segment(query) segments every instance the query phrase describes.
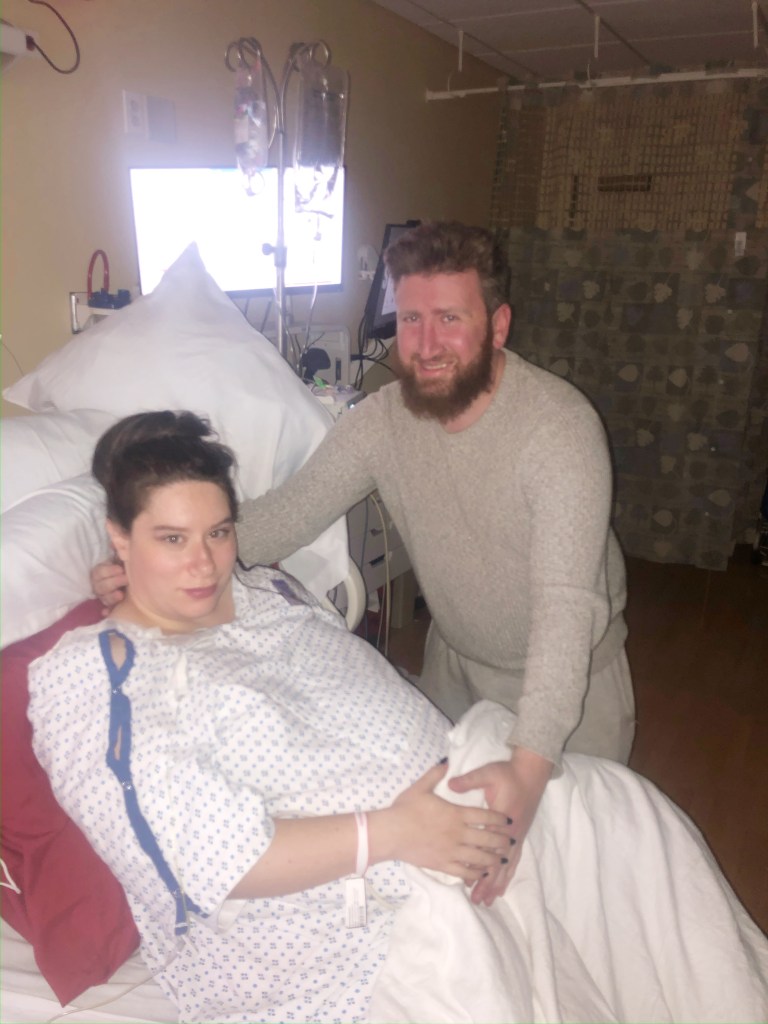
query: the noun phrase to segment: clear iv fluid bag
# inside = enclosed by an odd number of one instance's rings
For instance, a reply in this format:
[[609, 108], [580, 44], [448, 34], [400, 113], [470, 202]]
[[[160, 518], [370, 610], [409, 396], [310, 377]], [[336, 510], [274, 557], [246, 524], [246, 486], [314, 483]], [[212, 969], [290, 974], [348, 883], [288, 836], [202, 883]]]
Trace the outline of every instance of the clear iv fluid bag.
[[338, 68], [323, 65], [313, 60], [308, 60], [302, 65], [299, 92], [298, 122], [295, 145], [294, 163], [296, 167], [337, 168], [343, 165], [347, 109], [348, 79], [347, 72]]
[[266, 86], [263, 68], [260, 58], [256, 57], [252, 66], [241, 66], [237, 71], [234, 104], [234, 133], [235, 149], [238, 165], [249, 180], [267, 165], [269, 154], [269, 129], [266, 96]]

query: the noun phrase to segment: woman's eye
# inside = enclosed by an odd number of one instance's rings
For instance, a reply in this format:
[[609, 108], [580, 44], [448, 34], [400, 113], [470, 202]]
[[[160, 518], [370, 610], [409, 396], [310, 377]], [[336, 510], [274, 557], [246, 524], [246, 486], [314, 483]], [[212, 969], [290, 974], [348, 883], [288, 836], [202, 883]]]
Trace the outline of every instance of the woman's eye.
[[163, 541], [170, 544], [178, 544], [181, 540], [181, 535], [167, 535], [162, 538]]
[[227, 527], [222, 527], [211, 531], [210, 536], [215, 539], [223, 539], [228, 537], [231, 532], [231, 528]]

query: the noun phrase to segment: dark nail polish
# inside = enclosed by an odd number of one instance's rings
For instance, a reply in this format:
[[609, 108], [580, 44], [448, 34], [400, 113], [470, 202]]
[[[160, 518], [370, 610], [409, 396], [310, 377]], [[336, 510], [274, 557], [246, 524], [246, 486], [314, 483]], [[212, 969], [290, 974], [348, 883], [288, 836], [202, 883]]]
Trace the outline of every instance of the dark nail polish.
[[511, 817], [507, 817], [507, 824], [509, 825], [513, 824], [513, 820]]
[[484, 872], [482, 876], [483, 878], [487, 878], [489, 876], [489, 872], [487, 871], [485, 872]]
[[444, 756], [438, 763], [440, 765], [447, 764], [448, 760], [448, 756]]
[[517, 841], [516, 838], [512, 837], [510, 837], [509, 841], [510, 845], [515, 845]]
[[501, 864], [505, 864], [504, 865], [509, 863], [509, 859], [505, 857], [502, 857], [501, 860]]

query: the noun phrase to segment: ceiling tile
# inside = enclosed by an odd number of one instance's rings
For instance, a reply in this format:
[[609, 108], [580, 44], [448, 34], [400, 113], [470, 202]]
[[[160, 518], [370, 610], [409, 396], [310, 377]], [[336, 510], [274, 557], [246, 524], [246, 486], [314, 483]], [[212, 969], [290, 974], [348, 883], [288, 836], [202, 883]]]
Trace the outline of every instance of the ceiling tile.
[[618, 3], [613, 0], [609, 3], [597, 4], [592, 0], [594, 8], [601, 17], [623, 35], [633, 38], [641, 38], [648, 35], [688, 37], [698, 35], [714, 34], [724, 31], [740, 31], [751, 34], [752, 28], [751, 5], [740, 0], [683, 0], [661, 3], [656, 0], [646, 0]]
[[[754, 60], [754, 51], [751, 38], [738, 33], [720, 35], [704, 41], [700, 39], [646, 39], [640, 44], [653, 63], [678, 68], [701, 66], [708, 63], [736, 61], [744, 63]], [[713, 56], [702, 58], [703, 53]]]
[[437, 17], [450, 21], [464, 21], [471, 18], [504, 15], [513, 18], [520, 15], [535, 13], [545, 9], [575, 7], [573, 0], [428, 0], [424, 2], [418, 0], [420, 6]]
[[736, 61], [752, 66], [768, 66], [768, 24], [762, 17], [759, 29], [759, 48], [752, 46], [752, 0], [587, 0], [603, 22], [599, 35], [599, 59], [594, 59], [594, 19], [578, 0], [373, 0], [457, 47], [459, 27], [464, 31], [464, 51], [477, 55], [492, 67], [520, 77], [528, 75], [553, 80], [569, 80], [576, 71], [603, 74], [637, 73], [650, 64], [663, 64], [676, 69], [701, 67], [715, 61]]
[[646, 64], [619, 44], [615, 43], [600, 48], [599, 59], [595, 60], [592, 46], [575, 46], [553, 50], [543, 50], [525, 53], [524, 60], [538, 78], [550, 81], [571, 81], [576, 78], [589, 74], [594, 77], [608, 75], [613, 76], [625, 73], [638, 73], [645, 69]]
[[421, 4], [415, 3], [410, 0], [373, 0], [377, 5], [385, 8], [415, 24], [421, 26], [434, 20], [434, 15], [428, 11], [424, 11]]
[[[462, 20], [461, 24], [465, 31], [492, 44], [494, 49], [503, 52], [511, 50], [549, 48], [562, 42], [591, 44], [593, 37], [593, 20], [582, 8], [571, 6], [565, 9], [562, 5], [555, 11], [539, 10], [520, 15], [482, 19], [471, 17]], [[554, 16], [558, 20], [557, 31], [553, 32], [551, 25]]]

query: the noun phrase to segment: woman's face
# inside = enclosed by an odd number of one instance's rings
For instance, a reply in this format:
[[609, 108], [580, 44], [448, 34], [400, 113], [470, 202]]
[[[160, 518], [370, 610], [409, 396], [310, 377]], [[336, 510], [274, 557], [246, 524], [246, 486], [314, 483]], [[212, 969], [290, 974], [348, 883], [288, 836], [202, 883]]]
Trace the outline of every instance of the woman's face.
[[136, 517], [128, 534], [111, 521], [107, 526], [115, 551], [124, 564], [128, 580], [128, 593], [122, 608], [125, 618], [172, 632], [184, 632], [203, 626], [217, 625], [231, 620], [234, 615], [230, 583], [237, 552], [235, 529], [227, 497], [217, 484], [201, 481], [180, 481], [151, 489], [145, 507]]

